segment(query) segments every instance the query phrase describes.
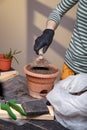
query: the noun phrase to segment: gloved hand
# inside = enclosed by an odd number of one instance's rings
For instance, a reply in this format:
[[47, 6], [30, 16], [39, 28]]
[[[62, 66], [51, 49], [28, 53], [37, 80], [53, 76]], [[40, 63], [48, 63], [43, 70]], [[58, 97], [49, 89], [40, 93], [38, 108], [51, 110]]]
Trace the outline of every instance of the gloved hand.
[[42, 32], [44, 33], [35, 40], [34, 51], [37, 53], [35, 54], [39, 54], [39, 51], [42, 47], [43, 49], [43, 53], [45, 53], [49, 47], [53, 39], [54, 34], [54, 30], [48, 29], [46, 29]]

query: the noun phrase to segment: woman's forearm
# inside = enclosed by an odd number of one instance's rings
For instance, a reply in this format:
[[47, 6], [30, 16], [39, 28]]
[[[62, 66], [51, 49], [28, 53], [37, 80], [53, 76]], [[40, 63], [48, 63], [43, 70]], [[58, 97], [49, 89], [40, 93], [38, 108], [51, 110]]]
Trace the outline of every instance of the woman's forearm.
[[56, 29], [58, 25], [56, 24], [57, 23], [51, 20], [50, 20], [48, 21], [47, 21], [46, 25], [46, 29], [51, 29], [55, 31], [55, 29]]

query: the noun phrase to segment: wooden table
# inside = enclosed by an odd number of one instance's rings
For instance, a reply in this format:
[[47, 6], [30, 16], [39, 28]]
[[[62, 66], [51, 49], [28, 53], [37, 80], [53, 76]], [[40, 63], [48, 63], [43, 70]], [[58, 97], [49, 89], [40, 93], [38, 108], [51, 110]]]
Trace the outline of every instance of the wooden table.
[[[4, 120], [0, 119], [0, 130], [4, 129], [5, 130], [20, 130], [18, 129], [23, 130], [69, 130], [65, 128], [55, 120], [21, 120], [13, 121], [9, 119]], [[17, 102], [15, 103], [20, 103], [20, 104], [27, 101], [32, 100], [34, 100], [34, 97], [33, 99], [30, 95], [29, 97], [29, 92], [27, 86], [26, 78], [22, 76], [19, 75], [15, 77], [4, 82], [5, 98], [7, 100], [13, 99]], [[46, 100], [47, 99], [44, 99], [44, 103]], [[1, 99], [0, 101], [1, 103]]]

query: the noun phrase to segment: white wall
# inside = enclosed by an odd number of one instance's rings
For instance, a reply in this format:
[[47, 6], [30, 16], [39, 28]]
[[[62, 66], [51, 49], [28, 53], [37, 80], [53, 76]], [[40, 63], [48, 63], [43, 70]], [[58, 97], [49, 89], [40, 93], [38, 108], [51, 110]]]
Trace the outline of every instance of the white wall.
[[13, 63], [14, 68], [18, 69], [22, 74], [21, 70], [22, 72], [22, 67], [23, 67], [26, 61], [26, 46], [27, 48], [26, 44], [27, 40], [26, 42], [27, 37], [26, 39], [27, 32], [26, 29], [27, 28], [26, 19], [27, 19], [26, 16], [26, 4], [25, 0], [0, 0], [0, 53], [6, 53], [11, 47], [13, 50], [18, 49], [16, 50], [20, 50], [23, 52], [21, 53], [17, 56], [20, 64], [18, 65], [14, 60]]
[[[21, 73], [19, 74], [23, 74], [23, 68], [26, 63], [31, 62], [36, 58], [35, 52], [33, 50], [33, 46], [35, 38], [41, 34], [45, 27], [45, 23], [50, 12], [56, 5], [60, 0], [54, 0], [56, 1], [50, 0], [0, 0], [0, 53], [6, 52], [10, 49], [9, 48], [20, 50], [23, 52], [17, 56], [18, 59], [20, 64], [19, 65], [13, 61], [13, 65], [11, 65]], [[60, 70], [61, 70], [63, 62], [64, 62], [64, 56], [66, 49], [68, 46], [71, 36], [75, 19], [75, 16], [76, 6], [72, 9], [64, 16], [60, 25], [56, 31], [53, 43], [52, 44], [45, 55], [48, 61], [58, 66], [59, 66]]]

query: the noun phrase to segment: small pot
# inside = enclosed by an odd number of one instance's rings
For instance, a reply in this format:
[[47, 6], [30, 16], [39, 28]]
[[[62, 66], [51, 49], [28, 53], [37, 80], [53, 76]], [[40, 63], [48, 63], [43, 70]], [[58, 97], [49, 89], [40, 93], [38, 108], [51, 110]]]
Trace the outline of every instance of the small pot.
[[56, 79], [59, 74], [59, 70], [58, 67], [51, 64], [50, 64], [47, 66], [55, 70], [55, 73], [47, 74], [35, 73], [31, 71], [30, 72], [28, 68], [31, 67], [31, 64], [27, 64], [29, 65], [25, 65], [24, 68], [24, 72], [26, 75], [27, 81], [29, 92], [30, 95], [35, 98], [40, 98], [40, 99], [45, 97], [50, 90], [52, 90], [53, 86], [54, 88], [54, 83]]
[[11, 68], [12, 59], [8, 59], [4, 58], [4, 54], [0, 54], [0, 70], [5, 71], [12, 69]]
[[0, 54], [0, 59], [3, 58], [4, 58], [4, 54]]

